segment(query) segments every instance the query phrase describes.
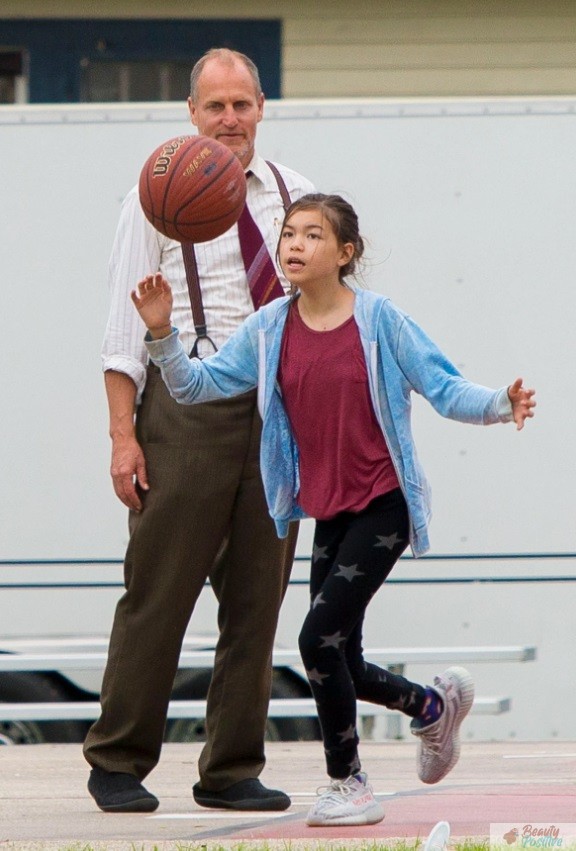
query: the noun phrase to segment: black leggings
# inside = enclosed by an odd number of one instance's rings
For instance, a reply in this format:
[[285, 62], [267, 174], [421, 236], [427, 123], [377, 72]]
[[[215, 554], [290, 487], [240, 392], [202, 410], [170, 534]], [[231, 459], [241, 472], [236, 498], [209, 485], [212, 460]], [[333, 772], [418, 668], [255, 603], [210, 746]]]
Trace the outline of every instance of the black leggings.
[[374, 499], [361, 513], [342, 512], [332, 519], [316, 523], [310, 578], [311, 605], [299, 637], [299, 647], [316, 704], [322, 731], [328, 773], [331, 778], [345, 778], [360, 768], [356, 722], [356, 698], [402, 711], [413, 718], [420, 713], [425, 699], [425, 688], [364, 660], [362, 645], [362, 625], [368, 602], [384, 582], [408, 543], [409, 527], [407, 507], [400, 488]]

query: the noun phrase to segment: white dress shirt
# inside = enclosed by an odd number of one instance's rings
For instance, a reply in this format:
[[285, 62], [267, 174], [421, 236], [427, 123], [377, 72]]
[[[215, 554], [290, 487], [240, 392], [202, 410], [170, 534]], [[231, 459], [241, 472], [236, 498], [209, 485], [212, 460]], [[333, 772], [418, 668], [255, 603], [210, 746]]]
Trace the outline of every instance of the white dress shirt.
[[[172, 322], [179, 330], [184, 348], [190, 352], [196, 339], [181, 247], [180, 243], [164, 236], [151, 225], [145, 217], [139, 202], [138, 190], [135, 186], [124, 200], [109, 264], [110, 311], [102, 349], [103, 371], [112, 370], [130, 375], [137, 388], [137, 403], [141, 397], [146, 378], [147, 352], [144, 343], [145, 328], [130, 298], [130, 293], [143, 278], [158, 271], [171, 283], [174, 301]], [[235, 225], [221, 236], [207, 243], [196, 243], [195, 248], [208, 335], [219, 348], [254, 309], [238, 241], [238, 229]], [[256, 153], [248, 169], [252, 174], [248, 181], [247, 202], [251, 213], [262, 233], [271, 257], [276, 265], [276, 249], [284, 211], [276, 180], [265, 161]], [[315, 190], [312, 183], [291, 169], [277, 164], [292, 200]], [[288, 290], [288, 282], [277, 268], [282, 285]]]

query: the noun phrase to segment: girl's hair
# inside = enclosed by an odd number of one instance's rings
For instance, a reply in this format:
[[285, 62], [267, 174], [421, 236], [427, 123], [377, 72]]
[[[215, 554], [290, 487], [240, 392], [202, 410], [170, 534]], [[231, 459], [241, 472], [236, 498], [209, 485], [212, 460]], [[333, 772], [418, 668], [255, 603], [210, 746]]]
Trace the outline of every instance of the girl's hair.
[[345, 278], [356, 273], [358, 263], [364, 252], [364, 242], [359, 232], [358, 217], [352, 206], [340, 196], [335, 194], [310, 193], [303, 196], [291, 204], [287, 210], [284, 219], [282, 229], [294, 214], [303, 210], [320, 210], [329, 222], [339, 244], [351, 243], [354, 247], [354, 253], [350, 261], [339, 269], [339, 279], [342, 284]]

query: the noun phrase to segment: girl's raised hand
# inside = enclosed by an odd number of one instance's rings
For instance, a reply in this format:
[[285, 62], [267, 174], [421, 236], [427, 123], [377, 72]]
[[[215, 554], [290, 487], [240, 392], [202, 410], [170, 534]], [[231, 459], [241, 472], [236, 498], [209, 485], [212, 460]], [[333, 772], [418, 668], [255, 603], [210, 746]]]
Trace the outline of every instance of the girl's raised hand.
[[138, 283], [137, 290], [131, 291], [131, 297], [135, 306], [153, 338], [157, 339], [168, 336], [171, 332], [172, 327], [170, 321], [173, 301], [171, 288], [167, 281], [160, 273], [148, 276]]
[[508, 395], [512, 404], [513, 417], [518, 431], [522, 429], [526, 418], [532, 418], [534, 415], [533, 409], [536, 405], [536, 401], [533, 398], [535, 391], [534, 389], [527, 389], [522, 386], [522, 378], [517, 378], [513, 384], [508, 389]]

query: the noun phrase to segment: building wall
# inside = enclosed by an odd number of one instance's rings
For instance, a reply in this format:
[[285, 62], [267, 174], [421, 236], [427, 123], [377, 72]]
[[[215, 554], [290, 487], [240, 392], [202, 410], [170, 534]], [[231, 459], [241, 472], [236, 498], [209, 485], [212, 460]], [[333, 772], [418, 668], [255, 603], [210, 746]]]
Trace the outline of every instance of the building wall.
[[[434, 2], [427, 0], [386, 0], [381, 3], [358, 0], [353, 4], [337, 2], [338, 14], [323, 16], [315, 12], [303, 13], [285, 20], [284, 40], [285, 96], [361, 95], [366, 96], [427, 96], [569, 94], [576, 92], [576, 3], [557, 0], [519, 0], [513, 3], [506, 0], [438, 0]], [[313, 9], [330, 4], [326, 3], [310, 4]]]
[[[250, 18], [283, 17], [283, 97], [383, 96], [548, 95], [576, 93], [576, 2], [572, 0], [391, 0], [294, 0], [287, 6], [272, 6], [268, 0], [212, 0], [209, 17]], [[205, 5], [193, 0], [166, 0], [161, 4], [135, 0], [101, 0], [98, 4], [69, 0], [0, 0], [0, 19], [11, 17], [165, 17], [206, 18]]]

